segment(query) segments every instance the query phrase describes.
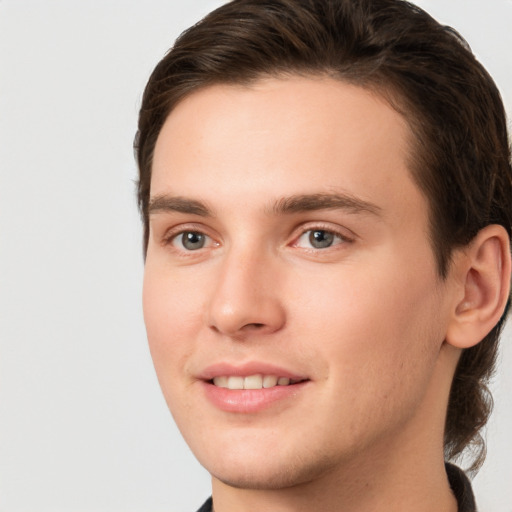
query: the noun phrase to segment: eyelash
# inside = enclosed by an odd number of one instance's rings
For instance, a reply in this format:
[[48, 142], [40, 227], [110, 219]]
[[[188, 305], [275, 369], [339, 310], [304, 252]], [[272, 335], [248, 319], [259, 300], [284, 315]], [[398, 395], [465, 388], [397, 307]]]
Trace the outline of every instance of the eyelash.
[[[298, 244], [301, 239], [309, 233], [311, 235], [316, 232], [321, 232], [332, 236], [338, 239], [338, 243], [333, 243], [325, 247], [320, 248], [316, 247], [301, 247], [304, 251], [315, 252], [319, 251], [323, 252], [346, 243], [351, 243], [355, 241], [355, 236], [350, 236], [335, 229], [330, 226], [324, 226], [320, 224], [315, 224], [309, 226], [303, 227], [298, 235], [294, 237], [291, 246], [300, 248]], [[179, 230], [173, 230], [165, 235], [162, 242], [164, 246], [173, 246], [175, 241], [187, 234], [195, 234], [206, 237], [215, 246], [219, 245], [212, 236], [208, 235], [202, 227], [196, 226], [180, 226]], [[209, 247], [201, 247], [195, 250], [182, 247], [177, 249], [175, 246], [175, 250], [185, 255], [191, 255]]]
[[323, 226], [318, 224], [313, 226], [308, 226], [302, 229], [301, 233], [294, 239], [294, 243], [292, 245], [297, 247], [299, 242], [303, 237], [309, 233], [309, 237], [311, 237], [313, 233], [317, 233], [321, 232], [325, 234], [332, 235], [334, 239], [339, 239], [338, 243], [333, 243], [324, 248], [312, 247], [304, 248], [304, 250], [313, 251], [324, 251], [346, 243], [350, 243], [354, 242], [355, 237], [351, 237], [346, 234], [341, 232], [329, 226]]
[[[179, 229], [173, 229], [166, 233], [163, 238], [162, 242], [164, 246], [172, 246], [174, 242], [187, 233], [201, 235], [212, 241], [215, 240], [211, 236], [207, 234], [203, 228], [199, 226], [189, 225], [191, 226], [179, 226]], [[197, 252], [201, 249], [193, 250], [189, 250], [182, 248], [177, 250], [183, 253], [192, 253]]]

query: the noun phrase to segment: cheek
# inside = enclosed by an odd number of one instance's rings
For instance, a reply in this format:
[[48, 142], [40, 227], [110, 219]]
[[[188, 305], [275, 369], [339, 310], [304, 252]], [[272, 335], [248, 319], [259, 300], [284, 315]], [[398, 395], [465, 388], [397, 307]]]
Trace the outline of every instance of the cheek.
[[170, 271], [165, 264], [158, 263], [152, 263], [148, 261], [145, 268], [143, 288], [143, 311], [150, 344], [160, 342], [173, 343], [174, 340], [186, 335], [186, 332], [197, 327], [197, 320], [201, 311], [201, 303], [204, 299], [204, 290], [201, 285], [201, 280], [187, 274], [182, 276], [178, 273]]
[[154, 269], [147, 265], [144, 276], [143, 297], [143, 309], [149, 347], [157, 375], [165, 395], [170, 382], [174, 382], [194, 349], [197, 333], [200, 328], [201, 309], [198, 302], [203, 296], [200, 289], [193, 285], [189, 286], [171, 277], [164, 271]]
[[436, 285], [437, 276], [430, 265], [413, 265], [409, 262], [384, 256], [372, 265], [354, 265], [337, 273], [331, 269], [329, 277], [314, 276], [303, 288], [295, 317], [301, 323], [303, 332], [308, 332], [312, 341], [309, 350], [318, 351], [328, 361], [332, 376], [337, 382], [344, 380], [346, 385], [364, 389], [370, 388], [378, 395], [385, 393], [399, 381], [405, 382], [414, 378], [426, 379], [434, 364], [435, 356], [443, 339], [443, 332], [439, 322], [440, 300]]

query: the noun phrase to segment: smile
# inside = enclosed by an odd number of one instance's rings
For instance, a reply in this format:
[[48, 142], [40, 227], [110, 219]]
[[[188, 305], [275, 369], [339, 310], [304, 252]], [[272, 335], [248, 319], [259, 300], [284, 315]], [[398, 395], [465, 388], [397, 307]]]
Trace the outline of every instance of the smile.
[[301, 379], [291, 379], [287, 377], [280, 377], [276, 375], [267, 375], [255, 374], [257, 375], [241, 376], [219, 376], [212, 379], [212, 383], [217, 387], [224, 388], [231, 390], [252, 390], [265, 389], [280, 386], [287, 386], [295, 384], [302, 381]]

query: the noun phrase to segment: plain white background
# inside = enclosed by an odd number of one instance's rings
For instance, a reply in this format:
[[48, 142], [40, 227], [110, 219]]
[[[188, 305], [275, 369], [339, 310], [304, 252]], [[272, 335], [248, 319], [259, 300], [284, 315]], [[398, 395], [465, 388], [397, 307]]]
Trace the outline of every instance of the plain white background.
[[[140, 224], [136, 210], [132, 143], [141, 94], [150, 71], [181, 31], [222, 2], [216, 0], [138, 0], [0, 0], [0, 512], [164, 512], [194, 511], [209, 494], [209, 477], [192, 457], [173, 424], [158, 387], [146, 345], [140, 302], [142, 271]], [[496, 79], [511, 113], [512, 97], [512, 2], [508, 0], [425, 0], [419, 3], [441, 21], [452, 25], [461, 32]], [[482, 511], [512, 512], [512, 334], [510, 326], [503, 341], [500, 372], [493, 385], [497, 408], [488, 429], [489, 459], [474, 483]]]

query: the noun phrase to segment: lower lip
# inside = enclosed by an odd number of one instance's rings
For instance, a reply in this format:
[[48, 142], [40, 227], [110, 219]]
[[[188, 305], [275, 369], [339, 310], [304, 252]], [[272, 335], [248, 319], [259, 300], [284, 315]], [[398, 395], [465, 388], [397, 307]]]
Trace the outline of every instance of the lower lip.
[[226, 388], [218, 387], [209, 382], [203, 382], [203, 388], [206, 396], [213, 405], [225, 412], [242, 413], [255, 413], [268, 408], [277, 403], [283, 403], [294, 398], [302, 391], [309, 381], [302, 382], [285, 386], [277, 386], [254, 390], [231, 390]]

